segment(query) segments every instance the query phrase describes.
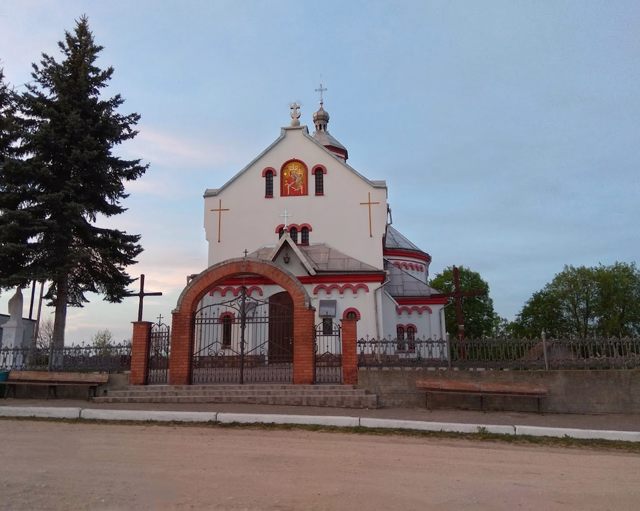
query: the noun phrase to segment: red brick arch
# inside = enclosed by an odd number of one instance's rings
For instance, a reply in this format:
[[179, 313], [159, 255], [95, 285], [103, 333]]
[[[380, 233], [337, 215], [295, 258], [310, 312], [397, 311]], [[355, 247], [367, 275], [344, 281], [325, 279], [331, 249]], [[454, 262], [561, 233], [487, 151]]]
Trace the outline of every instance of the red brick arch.
[[309, 296], [302, 284], [289, 272], [270, 262], [240, 258], [226, 261], [210, 267], [191, 280], [179, 297], [176, 308], [173, 312], [169, 377], [169, 383], [175, 385], [191, 384], [191, 370], [194, 335], [194, 314], [201, 299], [208, 293], [210, 289], [223, 280], [244, 274], [258, 275], [267, 278], [284, 289], [291, 296], [293, 303], [294, 350], [293, 359], [293, 382], [299, 384], [311, 384], [314, 379], [314, 345], [313, 341], [314, 321], [314, 313]]

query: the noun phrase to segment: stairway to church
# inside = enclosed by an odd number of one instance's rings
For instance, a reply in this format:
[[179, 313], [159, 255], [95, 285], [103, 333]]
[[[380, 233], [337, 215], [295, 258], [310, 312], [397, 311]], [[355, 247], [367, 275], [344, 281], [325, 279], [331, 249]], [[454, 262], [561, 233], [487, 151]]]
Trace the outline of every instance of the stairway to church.
[[110, 390], [106, 395], [93, 398], [93, 402], [104, 403], [225, 403], [325, 407], [356, 408], [378, 408], [377, 396], [365, 390], [346, 385], [315, 385], [259, 384], [233, 385], [225, 384], [223, 385], [175, 385], [132, 386], [124, 390]]

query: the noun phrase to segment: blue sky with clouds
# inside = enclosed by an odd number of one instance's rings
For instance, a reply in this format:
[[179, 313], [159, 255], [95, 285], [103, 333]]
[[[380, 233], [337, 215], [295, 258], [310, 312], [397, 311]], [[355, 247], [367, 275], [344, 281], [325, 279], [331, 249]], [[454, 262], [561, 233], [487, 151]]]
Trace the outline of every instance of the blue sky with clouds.
[[[131, 274], [146, 273], [148, 289], [165, 291], [165, 297], [148, 299], [146, 319], [170, 314], [187, 274], [200, 272], [206, 265], [202, 193], [206, 187], [219, 187], [278, 136], [280, 127], [288, 123], [288, 104], [295, 99], [303, 104], [301, 121], [311, 126], [320, 79], [327, 87], [325, 107], [331, 113], [330, 132], [349, 149], [349, 163], [370, 179], [387, 179], [395, 227], [433, 256], [432, 276], [451, 263], [471, 267], [489, 281], [497, 312], [511, 320], [529, 297], [567, 264], [588, 265], [637, 260], [640, 240], [636, 223], [639, 216], [640, 108], [640, 3], [636, 1], [323, 1], [87, 1], [5, 0], [0, 3], [0, 57], [7, 79], [17, 87], [29, 80], [30, 66], [43, 51], [58, 56], [56, 44], [79, 16], [86, 12], [97, 42], [105, 47], [99, 64], [116, 68], [109, 92], [124, 95], [123, 111], [141, 113], [140, 137], [119, 149], [124, 155], [144, 158], [151, 166], [145, 177], [129, 186], [128, 212], [111, 224], [141, 235], [145, 251]], [[127, 338], [137, 309], [135, 299], [113, 306], [95, 296], [87, 307], [70, 311], [67, 341], [87, 339], [100, 328], [109, 328], [117, 338]], [[8, 292], [0, 296], [0, 310], [5, 311]]]

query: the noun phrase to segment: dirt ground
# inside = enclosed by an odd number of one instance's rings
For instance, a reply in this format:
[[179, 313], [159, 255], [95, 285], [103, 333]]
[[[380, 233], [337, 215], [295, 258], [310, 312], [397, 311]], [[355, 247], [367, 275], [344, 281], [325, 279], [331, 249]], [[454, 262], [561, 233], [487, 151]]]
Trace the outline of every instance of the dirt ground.
[[122, 510], [129, 509], [328, 510], [340, 509], [411, 510], [501, 510], [527, 509], [636, 510], [640, 508], [640, 455], [583, 448], [562, 448], [460, 440], [285, 430], [147, 425], [84, 424], [56, 422], [4, 420], [0, 422], [0, 509], [15, 510], [60, 509]]

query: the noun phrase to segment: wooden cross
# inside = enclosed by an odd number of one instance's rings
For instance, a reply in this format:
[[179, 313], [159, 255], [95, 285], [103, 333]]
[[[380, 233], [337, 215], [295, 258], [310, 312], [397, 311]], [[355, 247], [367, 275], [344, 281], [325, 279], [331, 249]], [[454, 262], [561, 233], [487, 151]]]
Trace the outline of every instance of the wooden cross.
[[218, 214], [218, 237], [217, 242], [220, 243], [221, 239], [221, 224], [222, 212], [229, 211], [231, 210], [227, 208], [222, 208], [221, 198], [220, 200], [219, 198], [219, 207], [210, 211], [219, 213]]
[[459, 268], [453, 265], [454, 292], [438, 294], [437, 296], [448, 297], [453, 298], [455, 302], [456, 320], [458, 327], [458, 338], [463, 341], [464, 337], [464, 315], [462, 307], [463, 302], [463, 298], [468, 297], [481, 296], [486, 295], [486, 290], [477, 290], [461, 291]]
[[372, 193], [368, 192], [368, 202], [361, 202], [360, 205], [364, 205], [368, 206], [368, 213], [369, 227], [370, 237], [374, 237], [372, 235], [372, 219], [371, 206], [380, 204], [380, 202], [372, 202], [371, 199], [371, 194]]
[[123, 296], [130, 297], [135, 297], [135, 296], [139, 297], [138, 318], [138, 322], [142, 321], [143, 313], [143, 303], [144, 297], [149, 296], [162, 296], [163, 292], [145, 292], [144, 289], [145, 275], [141, 274], [139, 281], [140, 281], [140, 291], [137, 293], [128, 293]]

